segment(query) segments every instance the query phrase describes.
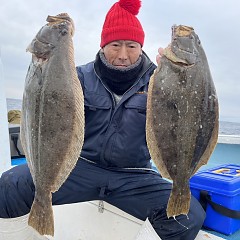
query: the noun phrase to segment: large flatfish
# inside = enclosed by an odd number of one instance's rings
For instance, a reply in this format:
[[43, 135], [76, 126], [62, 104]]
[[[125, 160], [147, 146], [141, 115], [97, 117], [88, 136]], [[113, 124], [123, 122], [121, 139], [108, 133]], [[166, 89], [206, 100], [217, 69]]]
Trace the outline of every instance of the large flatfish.
[[54, 235], [54, 223], [52, 205], [52, 193], [58, 190], [67, 178], [77, 161], [83, 144], [84, 136], [84, 101], [82, 89], [76, 71], [74, 61], [74, 52], [72, 39], [74, 32], [74, 27], [72, 19], [65, 13], [54, 16], [47, 16], [48, 23], [42, 27], [33, 40], [27, 50], [32, 53], [32, 60], [28, 70], [25, 82], [25, 88], [23, 96], [21, 127], [21, 140], [30, 170], [35, 186], [35, 196], [28, 221], [29, 225], [36, 229], [41, 235]]
[[162, 176], [173, 181], [173, 186], [168, 203], [167, 212], [167, 217], [176, 216], [182, 214], [188, 214], [190, 205], [191, 196], [189, 186], [189, 179], [202, 165], [206, 164], [215, 147], [218, 136], [218, 118], [219, 114], [218, 105], [218, 100], [205, 53], [198, 36], [191, 27], [180, 25], [172, 27], [172, 40], [169, 46], [163, 50], [163, 55], [158, 66], [150, 80], [147, 105], [146, 138], [150, 153], [153, 160]]

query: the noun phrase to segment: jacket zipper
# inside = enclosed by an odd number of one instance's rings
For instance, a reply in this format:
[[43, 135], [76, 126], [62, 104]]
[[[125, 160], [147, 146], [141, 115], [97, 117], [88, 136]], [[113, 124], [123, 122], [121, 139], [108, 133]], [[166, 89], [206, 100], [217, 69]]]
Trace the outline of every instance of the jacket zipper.
[[[145, 70], [134, 84], [122, 95], [122, 97], [127, 93], [135, 86], [139, 83], [140, 80], [147, 71], [152, 67], [153, 63], [151, 63], [149, 67]], [[116, 105], [114, 97], [112, 93], [106, 86], [103, 82], [102, 80], [96, 72], [94, 65], [93, 67], [95, 75], [96, 75], [99, 79], [103, 85], [106, 90], [110, 93], [113, 101], [114, 107], [114, 112], [115, 112], [115, 109]], [[100, 156], [100, 158], [104, 159], [104, 154], [106, 147], [106, 137], [103, 142], [103, 146]], [[108, 127], [111, 125], [114, 114], [113, 112]], [[107, 129], [106, 136], [108, 131]]]

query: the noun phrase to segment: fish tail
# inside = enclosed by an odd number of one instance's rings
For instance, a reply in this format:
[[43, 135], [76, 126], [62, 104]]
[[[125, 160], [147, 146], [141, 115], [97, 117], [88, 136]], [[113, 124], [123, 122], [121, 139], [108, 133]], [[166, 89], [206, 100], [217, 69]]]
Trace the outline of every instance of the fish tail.
[[28, 221], [28, 225], [32, 227], [42, 235], [49, 235], [54, 236], [54, 221], [52, 205], [52, 197], [51, 193], [38, 194], [36, 193], [34, 201], [32, 205]]
[[191, 195], [189, 187], [189, 185], [181, 189], [178, 185], [173, 184], [173, 187], [171, 192], [170, 197], [168, 201], [167, 210], [167, 217], [173, 217], [177, 216], [181, 214], [187, 215], [189, 211], [190, 205]]

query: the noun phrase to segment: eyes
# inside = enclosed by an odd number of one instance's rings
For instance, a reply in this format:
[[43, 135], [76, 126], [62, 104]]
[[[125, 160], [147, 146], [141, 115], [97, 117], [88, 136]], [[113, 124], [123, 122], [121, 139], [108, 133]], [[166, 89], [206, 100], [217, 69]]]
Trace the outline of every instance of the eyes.
[[138, 48], [138, 43], [134, 42], [127, 42], [115, 41], [111, 43], [110, 42], [110, 46], [114, 48], [115, 49], [121, 48], [123, 44], [124, 46], [124, 43], [126, 47], [130, 49], [134, 49]]

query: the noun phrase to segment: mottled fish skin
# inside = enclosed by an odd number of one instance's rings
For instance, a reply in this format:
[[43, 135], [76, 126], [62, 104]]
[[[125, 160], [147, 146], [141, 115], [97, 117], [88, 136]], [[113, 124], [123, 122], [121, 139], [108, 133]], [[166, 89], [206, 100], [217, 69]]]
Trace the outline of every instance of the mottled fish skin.
[[77, 74], [74, 62], [74, 52], [72, 39], [74, 32], [74, 27], [73, 22], [67, 14], [63, 13], [56, 16], [48, 16], [47, 21], [49, 23], [42, 27], [33, 40], [27, 50], [32, 53], [32, 60], [28, 70], [25, 82], [25, 88], [23, 96], [21, 127], [21, 140], [30, 170], [35, 186], [35, 198], [31, 209], [28, 223], [42, 235], [54, 235], [54, 227], [52, 205], [52, 192], [57, 191], [64, 182], [77, 162], [83, 144], [84, 136], [84, 99], [82, 89]]
[[218, 119], [219, 117], [218, 100], [205, 53], [198, 37], [191, 27], [181, 25], [172, 27], [173, 32], [171, 44], [165, 49], [159, 65], [150, 79], [147, 104], [146, 138], [149, 150], [152, 158], [162, 176], [173, 180], [173, 186], [167, 208], [167, 217], [176, 216], [182, 214], [188, 214], [189, 210], [191, 197], [189, 186], [189, 179], [201, 166], [207, 163], [217, 143], [219, 123]]

